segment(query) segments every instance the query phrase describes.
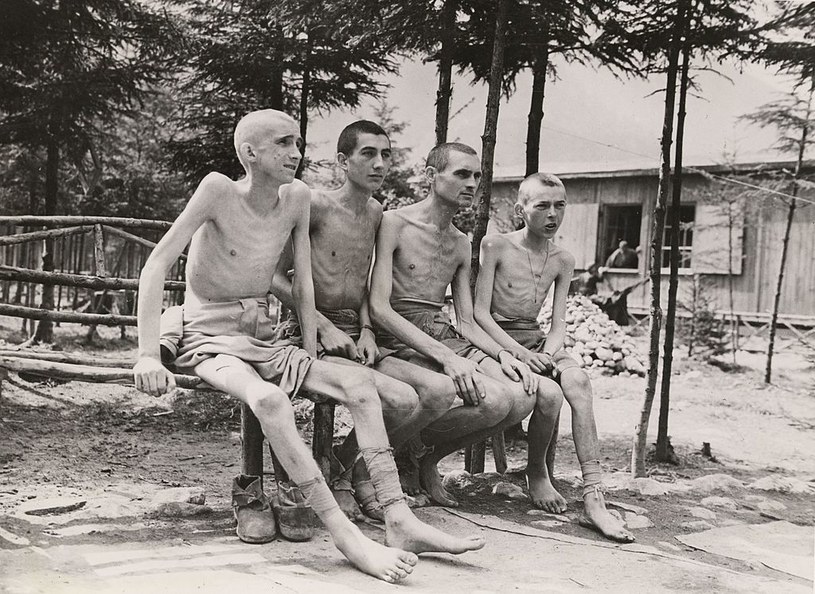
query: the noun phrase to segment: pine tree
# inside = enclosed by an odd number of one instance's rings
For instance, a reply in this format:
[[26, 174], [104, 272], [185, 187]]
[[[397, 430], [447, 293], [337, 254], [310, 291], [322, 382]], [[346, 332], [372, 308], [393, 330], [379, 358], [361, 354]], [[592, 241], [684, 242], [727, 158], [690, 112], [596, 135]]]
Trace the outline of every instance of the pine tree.
[[[165, 77], [164, 58], [177, 37], [172, 22], [166, 15], [137, 0], [8, 0], [0, 5], [0, 143], [23, 147], [33, 155], [45, 153], [42, 214], [53, 215], [61, 211], [59, 201], [62, 169], [66, 163], [71, 165], [89, 189], [100, 180], [100, 159], [107, 147], [104, 124], [133, 109], [151, 93], [151, 86]], [[52, 341], [52, 322], [44, 320], [39, 323], [34, 341]], [[53, 270], [53, 240], [46, 240], [43, 256], [43, 270]], [[54, 308], [53, 285], [44, 285], [41, 308]], [[87, 171], [83, 163], [92, 162], [92, 169]]]

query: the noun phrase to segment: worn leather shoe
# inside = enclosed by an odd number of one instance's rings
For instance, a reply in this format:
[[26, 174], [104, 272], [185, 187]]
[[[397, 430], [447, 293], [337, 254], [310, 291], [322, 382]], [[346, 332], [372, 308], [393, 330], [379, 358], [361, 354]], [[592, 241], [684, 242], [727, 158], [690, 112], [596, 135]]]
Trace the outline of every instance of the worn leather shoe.
[[237, 522], [236, 535], [244, 542], [252, 544], [261, 544], [271, 542], [277, 534], [274, 515], [269, 501], [263, 492], [261, 477], [249, 475], [240, 475], [234, 478], [232, 488], [232, 504]]

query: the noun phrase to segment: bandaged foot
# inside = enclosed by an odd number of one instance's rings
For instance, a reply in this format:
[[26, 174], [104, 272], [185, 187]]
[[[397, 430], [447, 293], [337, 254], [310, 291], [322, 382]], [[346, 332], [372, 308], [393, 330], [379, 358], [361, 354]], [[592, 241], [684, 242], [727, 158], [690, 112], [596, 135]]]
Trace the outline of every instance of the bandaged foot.
[[456, 499], [452, 497], [442, 484], [442, 479], [437, 468], [437, 462], [429, 457], [424, 457], [420, 463], [420, 477], [421, 485], [432, 500], [439, 505], [447, 507], [458, 507], [459, 503]]
[[541, 472], [537, 472], [528, 468], [526, 475], [529, 493], [531, 499], [534, 506], [538, 508], [554, 514], [560, 514], [566, 511], [567, 507], [567, 502], [557, 491], [554, 487], [551, 481], [548, 473], [545, 469]]
[[379, 544], [365, 537], [361, 532], [338, 508], [330, 491], [321, 476], [318, 476], [299, 485], [308, 502], [323, 522], [330, 533], [335, 545], [352, 564], [365, 573], [389, 583], [395, 583], [409, 575], [418, 561], [415, 554], [408, 551]]
[[361, 512], [365, 516], [372, 519], [384, 522], [385, 519], [383, 506], [379, 502], [377, 498], [377, 492], [363, 461], [359, 459], [354, 466], [354, 496]]
[[399, 485], [395, 464], [390, 448], [362, 448], [361, 451], [372, 482], [376, 489], [378, 500], [384, 510], [386, 526], [386, 541], [389, 545], [416, 553], [433, 552], [445, 552], [457, 554], [482, 548], [485, 543], [484, 537], [474, 536], [461, 538], [446, 534], [422, 522], [415, 517], [409, 508]]
[[609, 539], [625, 543], [633, 542], [635, 540], [632, 534], [625, 529], [624, 523], [611, 514], [607, 510], [602, 490], [600, 461], [599, 460], [590, 460], [581, 464], [584, 483], [583, 495], [584, 505], [584, 513], [579, 520], [580, 525], [593, 529]]

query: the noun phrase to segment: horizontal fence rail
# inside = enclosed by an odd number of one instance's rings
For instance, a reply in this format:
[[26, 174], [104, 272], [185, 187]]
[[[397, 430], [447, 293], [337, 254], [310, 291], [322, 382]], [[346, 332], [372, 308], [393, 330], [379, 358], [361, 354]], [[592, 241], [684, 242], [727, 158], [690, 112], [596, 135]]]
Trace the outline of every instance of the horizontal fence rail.
[[106, 225], [120, 227], [155, 229], [166, 231], [171, 227], [172, 223], [164, 221], [145, 219], [111, 217], [91, 216], [43, 216], [23, 215], [21, 216], [0, 216], [0, 224], [6, 223], [15, 225], [30, 226], [58, 227], [68, 225]]
[[[39, 283], [55, 284], [101, 290], [139, 290], [139, 279], [125, 279], [54, 272], [47, 272], [13, 267], [0, 264], [0, 280], [18, 280]], [[164, 284], [164, 290], [177, 291], [185, 291], [186, 282], [182, 281], [175, 281], [167, 280]]]

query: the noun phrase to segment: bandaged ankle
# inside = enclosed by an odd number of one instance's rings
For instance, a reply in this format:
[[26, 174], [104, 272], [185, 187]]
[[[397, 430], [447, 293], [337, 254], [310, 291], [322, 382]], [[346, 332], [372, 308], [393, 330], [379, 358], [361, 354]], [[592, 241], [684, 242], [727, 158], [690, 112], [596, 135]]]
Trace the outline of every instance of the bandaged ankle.
[[400, 485], [396, 466], [392, 452], [392, 448], [361, 448], [360, 450], [366, 465], [380, 505], [386, 509], [390, 506], [404, 501], [405, 497]]
[[321, 518], [333, 511], [340, 510], [322, 475], [320, 475], [312, 479], [299, 483], [298, 486], [304, 497], [307, 504], [311, 506], [315, 513]]
[[583, 477], [583, 497], [592, 492], [603, 491], [602, 478], [602, 473], [599, 458], [581, 463], [581, 470]]

